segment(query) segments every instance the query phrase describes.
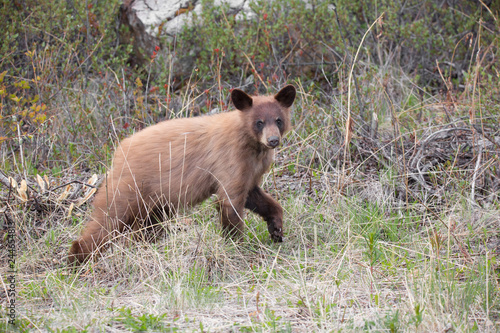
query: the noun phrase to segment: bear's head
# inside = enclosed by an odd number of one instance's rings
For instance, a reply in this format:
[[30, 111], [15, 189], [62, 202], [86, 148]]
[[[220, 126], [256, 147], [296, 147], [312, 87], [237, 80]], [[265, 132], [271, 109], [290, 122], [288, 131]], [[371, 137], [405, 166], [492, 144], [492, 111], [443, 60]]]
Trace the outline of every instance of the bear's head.
[[245, 123], [248, 126], [247, 131], [260, 143], [268, 149], [274, 149], [280, 144], [283, 136], [290, 128], [290, 107], [294, 102], [296, 95], [296, 90], [292, 85], [288, 85], [283, 88], [274, 96], [250, 96], [244, 92], [238, 89], [234, 89], [231, 93], [231, 98], [236, 108], [244, 113]]

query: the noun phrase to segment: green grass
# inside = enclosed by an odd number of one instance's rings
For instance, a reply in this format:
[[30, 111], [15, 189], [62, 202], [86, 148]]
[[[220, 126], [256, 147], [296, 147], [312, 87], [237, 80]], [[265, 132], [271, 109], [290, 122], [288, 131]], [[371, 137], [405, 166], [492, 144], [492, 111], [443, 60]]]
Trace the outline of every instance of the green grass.
[[[490, 248], [492, 235], [498, 231], [498, 210], [473, 209], [477, 223], [468, 224], [471, 207], [456, 205], [439, 213], [443, 221], [456, 223], [454, 233], [460, 243], [444, 228], [439, 227], [432, 214], [422, 212], [418, 204], [397, 212], [388, 201], [370, 201], [359, 196], [347, 197], [338, 194], [326, 201], [326, 192], [314, 199], [300, 190], [282, 199], [286, 213], [286, 241], [276, 245], [268, 239], [265, 223], [251, 213], [247, 217], [248, 232], [242, 244], [234, 244], [221, 237], [214, 206], [206, 203], [193, 212], [187, 228], [186, 220], [172, 221], [166, 236], [153, 244], [127, 239], [118, 242], [99, 261], [88, 263], [76, 272], [69, 271], [64, 262], [70, 239], [76, 236], [78, 230], [68, 222], [56, 223], [38, 239], [20, 232], [17, 262], [19, 328], [44, 329], [55, 332], [86, 331], [111, 327], [128, 331], [225, 330], [286, 332], [300, 330], [384, 330], [395, 331], [406, 330], [435, 331], [450, 327], [459, 331], [490, 329], [496, 325], [485, 319], [497, 317], [499, 306], [496, 255]], [[467, 256], [459, 250], [467, 238]], [[23, 225], [33, 226], [35, 222], [28, 219]]]

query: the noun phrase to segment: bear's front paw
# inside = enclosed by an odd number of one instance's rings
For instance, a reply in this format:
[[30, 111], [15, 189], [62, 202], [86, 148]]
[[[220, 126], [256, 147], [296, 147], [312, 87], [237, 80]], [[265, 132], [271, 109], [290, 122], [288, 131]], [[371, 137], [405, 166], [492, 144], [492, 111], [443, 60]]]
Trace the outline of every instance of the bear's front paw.
[[270, 232], [271, 239], [275, 242], [283, 242], [284, 239], [283, 234], [282, 228], [275, 228], [274, 230]]

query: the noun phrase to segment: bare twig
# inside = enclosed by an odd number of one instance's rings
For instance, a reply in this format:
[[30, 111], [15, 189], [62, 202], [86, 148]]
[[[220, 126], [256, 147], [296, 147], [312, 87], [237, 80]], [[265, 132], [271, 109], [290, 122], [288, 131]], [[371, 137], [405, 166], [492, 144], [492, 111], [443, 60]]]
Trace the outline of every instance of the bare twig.
[[[358, 47], [357, 54], [353, 60], [350, 53], [346, 42], [344, 37], [343, 28], [340, 22], [337, 11], [337, 6], [334, 6], [334, 11], [336, 18], [337, 25], [339, 29], [340, 35], [343, 41], [346, 54], [350, 61], [349, 63], [350, 69], [351, 67], [350, 77], [353, 76], [356, 93], [356, 95], [360, 109], [360, 117], [364, 124], [362, 127], [367, 133], [371, 132], [366, 130], [365, 126], [371, 126], [366, 123], [365, 115], [364, 106], [361, 100], [360, 94], [356, 76], [352, 73], [355, 64], [357, 60], [357, 56], [359, 52], [360, 47]], [[376, 19], [365, 33], [360, 44], [360, 46], [364, 43], [363, 42], [367, 35], [371, 30], [374, 25], [379, 21], [383, 14]], [[350, 39], [348, 37], [349, 47], [353, 47]], [[350, 79], [349, 82], [350, 85]]]
[[12, 185], [8, 177], [6, 176], [1, 172], [0, 173], [0, 182], [6, 186], [7, 188], [12, 189]]
[[471, 188], [471, 198], [470, 198], [472, 202], [475, 202], [475, 187], [477, 176], [478, 170], [481, 162], [482, 152], [482, 146], [479, 146], [479, 151], [477, 157], [476, 163], [473, 176]]

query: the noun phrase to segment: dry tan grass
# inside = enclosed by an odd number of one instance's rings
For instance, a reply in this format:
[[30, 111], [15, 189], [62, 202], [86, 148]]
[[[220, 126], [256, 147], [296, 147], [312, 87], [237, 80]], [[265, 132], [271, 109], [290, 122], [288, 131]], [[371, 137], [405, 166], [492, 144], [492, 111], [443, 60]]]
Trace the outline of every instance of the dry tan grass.
[[[418, 331], [466, 331], [475, 325], [482, 330], [494, 330], [496, 324], [491, 319], [498, 315], [497, 283], [495, 277], [496, 264], [489, 262], [494, 256], [500, 222], [498, 210], [474, 208], [464, 202], [450, 206], [439, 213], [440, 220], [448, 225], [448, 229], [417, 204], [409, 209], [397, 207], [389, 194], [384, 196], [381, 183], [352, 185], [349, 190], [359, 195], [344, 196], [319, 179], [318, 184], [330, 189], [311, 196], [299, 191], [289, 195], [281, 194], [286, 213], [286, 241], [280, 245], [269, 242], [265, 224], [252, 214], [247, 215], [248, 235], [242, 244], [235, 244], [221, 237], [214, 207], [209, 202], [173, 221], [165, 221], [166, 236], [153, 243], [132, 240], [128, 234], [115, 242], [110, 251], [97, 261], [88, 263], [76, 272], [69, 271], [64, 262], [69, 243], [78, 233], [80, 225], [72, 226], [70, 220], [55, 213], [44, 218], [51, 221], [50, 228], [35, 238], [33, 216], [9, 207], [8, 213], [22, 228], [18, 228], [18, 319], [32, 329], [49, 330], [68, 328], [117, 331], [132, 330], [145, 313], [159, 319], [157, 326], [145, 324], [151, 331], [166, 331], [174, 327], [180, 330], [239, 331], [297, 331], [392, 330], [415, 331], [416, 305], [424, 310]], [[378, 257], [372, 262], [367, 253], [367, 235], [374, 227], [385, 230], [376, 242]], [[269, 175], [265, 187], [273, 188], [273, 180]], [[459, 247], [469, 243], [467, 256]], [[396, 224], [396, 230], [390, 231], [392, 221]], [[7, 272], [2, 261], [2, 277]], [[486, 295], [491, 296], [486, 307]]]

